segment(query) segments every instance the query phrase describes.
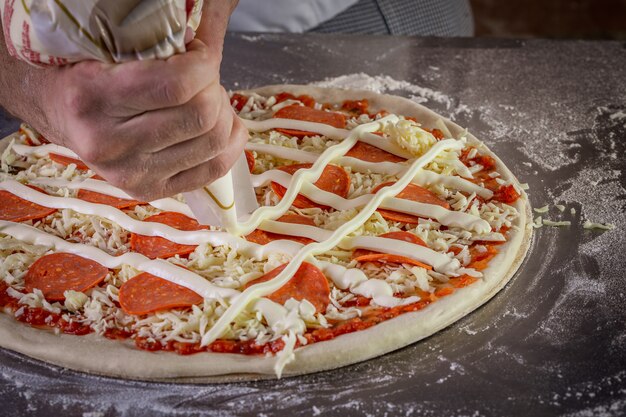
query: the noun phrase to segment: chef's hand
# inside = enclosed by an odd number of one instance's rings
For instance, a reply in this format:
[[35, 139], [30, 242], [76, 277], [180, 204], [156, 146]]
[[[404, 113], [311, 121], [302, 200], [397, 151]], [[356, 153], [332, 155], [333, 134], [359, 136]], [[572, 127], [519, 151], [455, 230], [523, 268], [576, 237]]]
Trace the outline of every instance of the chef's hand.
[[37, 69], [10, 57], [0, 30], [0, 104], [17, 117], [27, 121], [52, 142], [69, 147], [100, 175], [139, 200], [151, 200], [196, 188], [224, 175], [241, 153], [247, 137], [246, 131], [231, 109], [227, 95], [220, 85], [219, 69], [221, 61], [224, 35], [229, 16], [236, 4], [236, 0], [206, 0], [203, 9], [204, 14], [196, 39], [187, 45], [188, 51], [165, 60], [138, 61], [114, 65], [97, 62], [83, 62], [59, 68]]
[[37, 126], [48, 139], [71, 149], [96, 172], [112, 184], [125, 190], [133, 197], [144, 200], [150, 200], [197, 188], [224, 175], [242, 152], [248, 133], [231, 109], [228, 96], [219, 83], [218, 65], [207, 46], [199, 40], [194, 40], [187, 45], [187, 52], [164, 60], [137, 61], [120, 64], [106, 64], [90, 61], [50, 71], [51, 87], [43, 107], [48, 119], [48, 127]]

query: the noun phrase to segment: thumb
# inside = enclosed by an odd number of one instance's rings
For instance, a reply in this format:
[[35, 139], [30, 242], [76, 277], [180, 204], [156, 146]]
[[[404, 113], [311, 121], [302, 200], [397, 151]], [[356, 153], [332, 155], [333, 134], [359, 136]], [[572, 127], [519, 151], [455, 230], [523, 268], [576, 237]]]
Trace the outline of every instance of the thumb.
[[234, 8], [231, 1], [217, 0], [208, 0], [204, 2], [202, 17], [195, 37], [207, 45], [212, 53], [221, 55], [222, 53], [224, 38], [230, 16]]

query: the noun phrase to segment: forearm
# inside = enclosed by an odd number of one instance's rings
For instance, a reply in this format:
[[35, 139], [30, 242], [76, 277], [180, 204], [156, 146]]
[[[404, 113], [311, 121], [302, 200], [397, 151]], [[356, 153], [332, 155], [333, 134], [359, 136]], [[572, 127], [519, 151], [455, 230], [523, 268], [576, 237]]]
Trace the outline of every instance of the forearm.
[[41, 96], [43, 93], [43, 81], [47, 70], [34, 67], [11, 56], [7, 49], [2, 32], [0, 30], [0, 105], [15, 117], [30, 123], [34, 126], [39, 129], [47, 125], [46, 117], [41, 105]]

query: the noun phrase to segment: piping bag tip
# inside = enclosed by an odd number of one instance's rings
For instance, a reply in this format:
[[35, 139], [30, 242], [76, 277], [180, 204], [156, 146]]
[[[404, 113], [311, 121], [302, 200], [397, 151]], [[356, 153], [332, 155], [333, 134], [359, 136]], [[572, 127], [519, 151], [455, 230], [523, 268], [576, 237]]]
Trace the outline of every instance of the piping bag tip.
[[[230, 233], [238, 235], [242, 234], [239, 225], [239, 221], [250, 215], [259, 206], [256, 197], [246, 159], [245, 153], [242, 153], [228, 173], [210, 184], [190, 192], [183, 193], [187, 203], [199, 223], [206, 225], [218, 226]], [[238, 192], [234, 192], [236, 186]]]

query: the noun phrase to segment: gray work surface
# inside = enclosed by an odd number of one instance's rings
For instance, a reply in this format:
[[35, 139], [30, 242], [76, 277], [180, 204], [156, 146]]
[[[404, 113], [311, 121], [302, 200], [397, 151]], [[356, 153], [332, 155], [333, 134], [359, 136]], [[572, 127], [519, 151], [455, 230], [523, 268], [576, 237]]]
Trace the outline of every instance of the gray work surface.
[[[0, 415], [69, 416], [263, 415], [268, 416], [314, 415], [363, 416], [405, 415], [456, 416], [626, 415], [626, 213], [626, 48], [621, 43], [367, 37], [270, 35], [232, 35], [226, 41], [222, 80], [228, 88], [248, 88], [267, 84], [315, 82], [330, 78], [326, 84], [375, 88], [414, 98], [467, 128], [490, 146], [529, 188], [533, 207], [551, 206], [543, 218], [571, 220], [572, 226], [538, 228], [527, 260], [506, 288], [485, 306], [428, 339], [379, 358], [345, 368], [297, 378], [207, 386], [146, 383], [96, 377], [53, 367], [5, 350], [0, 350]], [[618, 227], [611, 231], [582, 229], [583, 221], [612, 222]], [[0, 137], [16, 128], [16, 123], [0, 116]], [[553, 206], [561, 203], [567, 208], [562, 212]]]

